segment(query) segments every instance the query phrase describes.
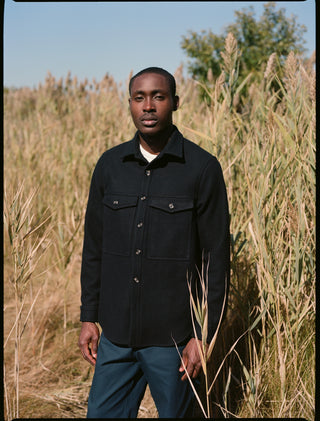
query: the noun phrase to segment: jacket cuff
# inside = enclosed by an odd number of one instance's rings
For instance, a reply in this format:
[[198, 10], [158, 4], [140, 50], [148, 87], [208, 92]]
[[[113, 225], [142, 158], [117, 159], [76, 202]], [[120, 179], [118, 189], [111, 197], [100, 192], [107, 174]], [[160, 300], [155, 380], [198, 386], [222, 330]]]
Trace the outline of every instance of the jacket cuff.
[[98, 322], [98, 308], [95, 306], [81, 306], [80, 309], [80, 321], [85, 322]]

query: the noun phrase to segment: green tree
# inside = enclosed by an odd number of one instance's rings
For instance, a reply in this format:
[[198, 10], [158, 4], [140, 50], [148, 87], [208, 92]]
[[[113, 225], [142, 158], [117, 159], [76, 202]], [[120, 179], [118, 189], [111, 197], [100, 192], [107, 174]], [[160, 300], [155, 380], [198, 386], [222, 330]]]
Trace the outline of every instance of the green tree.
[[221, 72], [221, 53], [224, 49], [224, 42], [227, 34], [231, 32], [237, 40], [238, 46], [242, 53], [240, 61], [239, 76], [239, 83], [250, 73], [259, 74], [267, 62], [271, 54], [275, 52], [281, 65], [291, 50], [296, 54], [301, 55], [305, 52], [303, 35], [306, 30], [305, 26], [297, 23], [297, 16], [286, 17], [284, 8], [276, 10], [274, 2], [270, 2], [264, 5], [264, 11], [259, 21], [255, 17], [254, 9], [251, 5], [248, 9], [244, 9], [235, 12], [236, 19], [235, 23], [231, 24], [227, 27], [222, 35], [216, 35], [210, 30], [204, 30], [199, 34], [190, 30], [188, 36], [183, 36], [181, 47], [192, 60], [189, 64], [188, 70], [195, 79], [203, 82], [207, 81], [209, 69], [214, 79], [218, 77]]

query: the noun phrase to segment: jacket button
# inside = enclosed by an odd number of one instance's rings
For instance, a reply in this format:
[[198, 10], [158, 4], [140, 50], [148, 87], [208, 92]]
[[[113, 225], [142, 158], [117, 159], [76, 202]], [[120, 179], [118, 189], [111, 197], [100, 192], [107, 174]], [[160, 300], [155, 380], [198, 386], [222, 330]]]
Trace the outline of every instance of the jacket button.
[[133, 280], [137, 283], [139, 283], [140, 282], [138, 278], [136, 277], [134, 277]]
[[114, 204], [119, 204], [119, 201], [118, 200], [114, 200], [113, 203]]
[[146, 199], [146, 196], [143, 196], [140, 198], [142, 201]]
[[174, 209], [174, 204], [172, 203], [170, 203], [169, 206], [170, 209]]
[[140, 249], [136, 249], [135, 254], [138, 255], [142, 252], [141, 251]]
[[146, 170], [145, 174], [148, 176], [150, 176], [151, 172], [150, 170]]
[[137, 227], [140, 228], [143, 226], [143, 223], [141, 222], [137, 224]]

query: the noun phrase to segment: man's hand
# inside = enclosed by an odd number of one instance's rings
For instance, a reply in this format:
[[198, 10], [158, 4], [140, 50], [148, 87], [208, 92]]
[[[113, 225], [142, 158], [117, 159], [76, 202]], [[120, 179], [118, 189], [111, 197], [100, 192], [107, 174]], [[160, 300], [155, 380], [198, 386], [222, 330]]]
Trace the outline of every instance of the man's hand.
[[[201, 361], [197, 342], [199, 342], [200, 347], [202, 350], [202, 341], [192, 338], [187, 344], [183, 351], [182, 355], [182, 359], [185, 365], [187, 371], [190, 377], [194, 379], [199, 375], [201, 368]], [[187, 379], [186, 371], [180, 380], [184, 381]], [[185, 372], [182, 362], [179, 371], [181, 372]]]
[[95, 323], [89, 322], [82, 322], [82, 326], [79, 338], [78, 345], [80, 349], [84, 359], [88, 361], [93, 367], [96, 363], [98, 345], [99, 337], [99, 330]]

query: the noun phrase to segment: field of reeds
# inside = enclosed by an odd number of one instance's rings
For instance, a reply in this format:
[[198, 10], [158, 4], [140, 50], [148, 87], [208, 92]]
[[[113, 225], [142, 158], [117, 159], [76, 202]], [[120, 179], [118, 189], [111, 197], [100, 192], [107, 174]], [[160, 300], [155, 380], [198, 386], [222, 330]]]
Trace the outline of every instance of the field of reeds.
[[[227, 316], [222, 325], [208, 370], [210, 381], [214, 381], [211, 396], [212, 413], [227, 417], [302, 417], [313, 421], [315, 401], [315, 82], [314, 59], [301, 61], [291, 53], [282, 67], [283, 77], [279, 78], [274, 55], [262, 68], [260, 74], [247, 78], [239, 88], [236, 69], [239, 55], [235, 41], [228, 37], [221, 76], [204, 88], [210, 101], [206, 104], [198, 94], [199, 84], [182, 76], [181, 67], [175, 72], [181, 107], [174, 115], [174, 121], [184, 135], [217, 156], [223, 168], [228, 193], [231, 219], [231, 286]], [[84, 216], [91, 174], [98, 158], [106, 149], [132, 138], [135, 131], [128, 109], [127, 92], [108, 75], [101, 81], [78, 81], [76, 76], [58, 80], [50, 74], [37, 88], [5, 89], [4, 94], [4, 413], [7, 420], [19, 417], [32, 418], [65, 418], [84, 417], [93, 368], [83, 360], [78, 348], [80, 292], [80, 269]], [[157, 412], [148, 393], [140, 408], [139, 417], [157, 417]]]

